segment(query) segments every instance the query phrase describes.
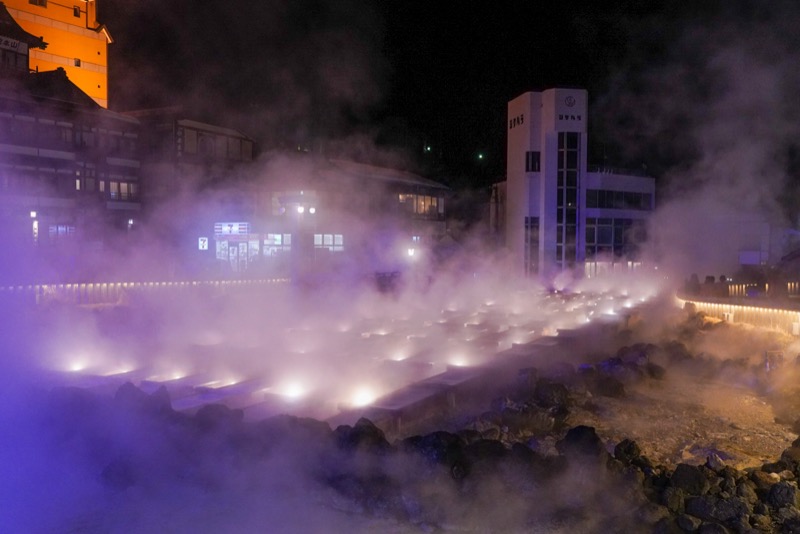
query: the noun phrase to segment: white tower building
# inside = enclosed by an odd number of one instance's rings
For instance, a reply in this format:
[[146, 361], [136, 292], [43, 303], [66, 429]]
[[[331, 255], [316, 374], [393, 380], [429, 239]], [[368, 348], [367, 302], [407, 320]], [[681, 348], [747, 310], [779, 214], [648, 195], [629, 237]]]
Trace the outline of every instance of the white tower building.
[[652, 178], [606, 169], [590, 169], [587, 164], [587, 139], [588, 105], [587, 91], [580, 89], [554, 88], [539, 92], [527, 92], [508, 103], [507, 181], [505, 199], [505, 228], [506, 244], [514, 260], [523, 267], [526, 274], [538, 274], [546, 278], [564, 270], [583, 267], [590, 276], [602, 267], [626, 264], [632, 259], [640, 228], [654, 205], [655, 182]]

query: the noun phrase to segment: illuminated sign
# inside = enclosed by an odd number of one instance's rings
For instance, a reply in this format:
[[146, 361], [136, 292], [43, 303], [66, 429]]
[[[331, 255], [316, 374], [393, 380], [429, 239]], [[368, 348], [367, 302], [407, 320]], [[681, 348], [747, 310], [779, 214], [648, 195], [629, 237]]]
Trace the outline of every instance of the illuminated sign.
[[209, 241], [207, 237], [199, 237], [198, 240], [198, 250], [199, 250], [203, 251], [208, 250], [208, 241]]
[[5, 37], [0, 37], [0, 48], [10, 50], [17, 50], [20, 46], [21, 43], [19, 41]]
[[249, 234], [249, 223], [245, 222], [217, 222], [214, 226], [215, 235], [245, 235]]
[[524, 124], [524, 114], [521, 114], [517, 116], [509, 119], [509, 129], [512, 129], [517, 126]]

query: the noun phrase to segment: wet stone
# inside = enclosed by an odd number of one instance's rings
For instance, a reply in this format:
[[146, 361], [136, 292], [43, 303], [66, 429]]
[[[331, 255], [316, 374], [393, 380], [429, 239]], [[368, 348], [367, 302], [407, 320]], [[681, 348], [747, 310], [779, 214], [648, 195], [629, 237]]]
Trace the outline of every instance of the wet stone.
[[626, 438], [616, 445], [614, 451], [614, 457], [625, 464], [629, 464], [638, 459], [641, 455], [641, 449], [635, 441]]
[[708, 521], [734, 522], [747, 515], [748, 511], [747, 505], [738, 498], [722, 499], [714, 496], [706, 495], [701, 496], [690, 497], [685, 500], [686, 513], [690, 514]]
[[605, 448], [600, 438], [593, 427], [583, 425], [579, 425], [568, 430], [564, 438], [556, 444], [557, 450], [563, 455], [570, 456], [599, 457], [606, 453]]
[[798, 489], [796, 485], [787, 481], [780, 481], [772, 486], [770, 489], [765, 502], [770, 506], [777, 509], [786, 506], [797, 507]]
[[676, 522], [681, 529], [686, 532], [694, 532], [698, 530], [702, 524], [702, 520], [698, 518], [691, 515], [685, 514], [681, 514], [676, 517]]
[[677, 466], [674, 471], [670, 480], [671, 486], [682, 490], [690, 495], [701, 495], [707, 493], [711, 487], [711, 485], [707, 477], [700, 467], [682, 463]]

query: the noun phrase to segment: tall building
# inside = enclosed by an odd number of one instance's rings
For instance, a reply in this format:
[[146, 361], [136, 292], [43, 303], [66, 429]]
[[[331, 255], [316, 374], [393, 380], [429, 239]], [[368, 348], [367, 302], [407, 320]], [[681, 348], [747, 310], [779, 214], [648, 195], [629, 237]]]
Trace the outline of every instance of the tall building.
[[70, 2], [57, 2], [50, 0], [5, 0], [6, 9], [23, 29], [33, 35], [41, 38], [47, 44], [46, 48], [30, 49], [30, 69], [37, 71], [52, 71], [60, 68], [64, 70], [71, 81], [103, 108], [108, 108], [108, 59], [107, 46], [113, 41], [106, 27], [98, 22], [97, 0], [74, 0]]
[[103, 108], [70, 80], [64, 68], [35, 72], [29, 71], [29, 52], [47, 46], [41, 38], [25, 31], [0, 2], [0, 179], [0, 242], [13, 260], [0, 265], [0, 283], [86, 279], [103, 275], [100, 258], [104, 248], [120, 245], [138, 223], [140, 206], [139, 120]]
[[564, 270], [584, 268], [589, 276], [601, 269], [636, 260], [636, 243], [642, 238], [643, 224], [654, 205], [655, 183], [653, 178], [606, 169], [590, 169], [587, 162], [588, 93], [581, 89], [554, 88], [539, 92], [527, 92], [508, 103], [507, 180], [504, 187], [496, 188], [493, 204], [498, 211], [504, 211], [504, 228], [506, 245], [516, 263], [528, 274], [539, 274], [546, 278]]

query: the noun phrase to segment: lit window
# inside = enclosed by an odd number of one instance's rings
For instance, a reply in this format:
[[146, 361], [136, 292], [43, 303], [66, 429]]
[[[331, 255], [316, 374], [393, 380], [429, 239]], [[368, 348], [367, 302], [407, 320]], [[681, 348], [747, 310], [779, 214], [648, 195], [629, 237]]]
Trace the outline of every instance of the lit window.
[[75, 183], [75, 189], [76, 191], [80, 191], [81, 189], [81, 182], [80, 178], [76, 178]]

